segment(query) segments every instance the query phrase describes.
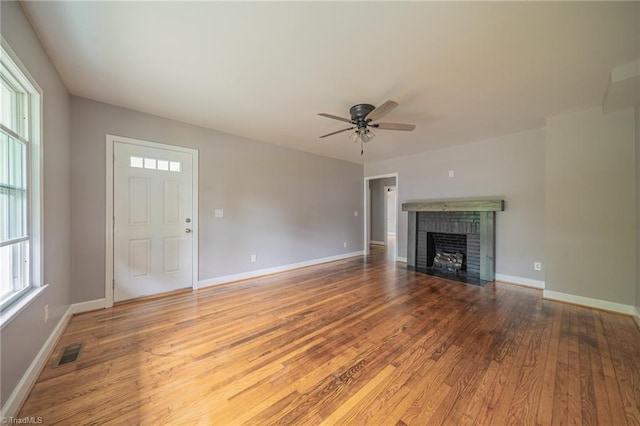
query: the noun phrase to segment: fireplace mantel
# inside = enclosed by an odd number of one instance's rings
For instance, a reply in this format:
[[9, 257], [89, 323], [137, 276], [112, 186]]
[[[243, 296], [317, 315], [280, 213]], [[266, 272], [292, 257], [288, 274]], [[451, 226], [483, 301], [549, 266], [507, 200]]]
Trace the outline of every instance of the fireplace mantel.
[[504, 200], [497, 199], [483, 200], [473, 200], [422, 200], [411, 202], [402, 203], [402, 211], [416, 212], [421, 211], [441, 212], [468, 211], [504, 211]]

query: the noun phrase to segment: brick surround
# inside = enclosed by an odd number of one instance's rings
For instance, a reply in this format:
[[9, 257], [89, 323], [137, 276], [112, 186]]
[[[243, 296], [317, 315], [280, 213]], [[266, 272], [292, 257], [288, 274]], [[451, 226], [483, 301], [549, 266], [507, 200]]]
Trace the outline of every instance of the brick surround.
[[[462, 272], [446, 277], [460, 281], [476, 284], [484, 284], [495, 279], [495, 211], [504, 211], [504, 200], [456, 200], [434, 201], [427, 200], [403, 203], [402, 209], [408, 213], [407, 268], [435, 275], [442, 275], [431, 267], [435, 250], [433, 246], [437, 238], [447, 240], [446, 235], [459, 235], [466, 238], [465, 267]], [[450, 241], [458, 241], [456, 236]], [[437, 237], [437, 233], [445, 236]]]

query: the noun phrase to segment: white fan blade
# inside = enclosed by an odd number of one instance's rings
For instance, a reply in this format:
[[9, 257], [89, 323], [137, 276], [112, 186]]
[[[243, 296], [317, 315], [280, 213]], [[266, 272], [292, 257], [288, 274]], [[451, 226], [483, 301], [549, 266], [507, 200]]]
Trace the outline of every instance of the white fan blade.
[[365, 118], [368, 121], [375, 121], [388, 113], [399, 105], [396, 101], [388, 100], [381, 105], [376, 108], [368, 114]]
[[391, 130], [395, 130], [410, 131], [414, 130], [416, 126], [412, 124], [392, 123], [376, 123], [372, 125], [369, 126], [371, 126], [380, 129]]
[[337, 131], [327, 134], [324, 135], [319, 137], [319, 138], [323, 138], [340, 133], [350, 130], [355, 129], [355, 127], [352, 127], [348, 128]]
[[330, 114], [324, 113], [319, 113], [318, 115], [328, 118], [345, 122], [350, 123], [352, 123], [353, 122], [349, 119], [348, 119]]

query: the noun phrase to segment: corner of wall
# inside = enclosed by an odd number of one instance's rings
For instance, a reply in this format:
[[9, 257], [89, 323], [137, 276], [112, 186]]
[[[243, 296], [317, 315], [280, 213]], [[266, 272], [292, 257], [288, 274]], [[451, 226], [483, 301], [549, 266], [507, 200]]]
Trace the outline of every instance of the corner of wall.
[[22, 406], [44, 367], [46, 362], [59, 340], [73, 314], [73, 309], [71, 305], [65, 312], [31, 363], [5, 403], [1, 408], [0, 417], [4, 418], [15, 417], [18, 415], [19, 411]]
[[635, 174], [636, 196], [636, 278], [635, 299], [636, 317], [640, 319], [640, 99], [635, 105], [634, 111], [635, 133]]
[[[637, 262], [635, 229], [638, 222], [636, 211], [637, 177], [634, 156], [634, 121], [632, 112], [627, 109], [603, 115], [599, 109], [589, 109], [580, 112], [554, 117], [548, 120], [545, 174], [545, 282], [549, 294], [572, 299], [571, 303], [580, 303], [589, 306], [596, 301], [611, 303], [619, 308], [630, 313], [629, 309], [637, 303]], [[576, 206], [581, 207], [581, 214], [576, 214]], [[617, 205], [618, 209], [610, 210], [609, 205]], [[618, 256], [619, 251], [625, 253], [623, 257]], [[599, 241], [597, 246], [590, 241]]]
[[16, 417], [21, 407], [25, 401], [54, 349], [57, 343], [60, 339], [73, 315], [105, 308], [105, 299], [98, 299], [92, 301], [70, 305], [64, 313], [33, 360], [18, 384], [0, 410], [0, 418]]

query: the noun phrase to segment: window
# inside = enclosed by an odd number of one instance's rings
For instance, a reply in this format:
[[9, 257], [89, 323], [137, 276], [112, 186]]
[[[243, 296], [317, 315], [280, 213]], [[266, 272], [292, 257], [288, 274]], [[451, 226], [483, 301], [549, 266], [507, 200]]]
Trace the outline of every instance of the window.
[[12, 59], [4, 48], [0, 48], [0, 83], [1, 87], [0, 118], [0, 310], [4, 309], [28, 292], [31, 287], [40, 285], [40, 254], [32, 248], [40, 245], [40, 206], [39, 195], [40, 191], [39, 138], [39, 92]]
[[130, 159], [130, 167], [135, 168], [141, 168], [157, 170], [166, 171], [177, 172], [181, 172], [181, 162], [172, 161], [146, 158], [131, 156]]

